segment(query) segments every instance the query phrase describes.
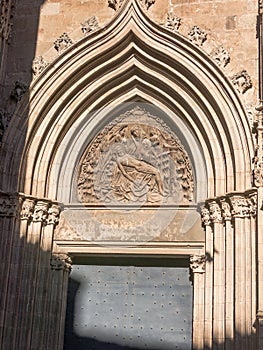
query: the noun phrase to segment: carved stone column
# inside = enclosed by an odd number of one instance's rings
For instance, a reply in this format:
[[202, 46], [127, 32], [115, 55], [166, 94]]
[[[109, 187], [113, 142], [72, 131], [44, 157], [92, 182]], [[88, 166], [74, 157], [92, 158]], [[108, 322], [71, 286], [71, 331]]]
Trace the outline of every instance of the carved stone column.
[[208, 207], [203, 207], [201, 213], [201, 217], [202, 223], [205, 229], [205, 238], [206, 246], [205, 244], [206, 254], [206, 272], [204, 277], [205, 279], [205, 305], [204, 326], [204, 343], [205, 349], [212, 349], [212, 329], [213, 311], [212, 313], [213, 307], [213, 234], [211, 225], [210, 214]]
[[[9, 308], [10, 304], [8, 291], [10, 290], [10, 282], [12, 285], [17, 281], [13, 281], [9, 278], [12, 271], [12, 260], [14, 257], [13, 251], [15, 231], [17, 230], [17, 212], [19, 205], [18, 195], [0, 192], [0, 224], [1, 228], [0, 243], [0, 255], [1, 259], [0, 270], [0, 341], [0, 348], [5, 348], [6, 338], [12, 333], [13, 324], [9, 322], [10, 320], [10, 316], [7, 312], [8, 308], [13, 315], [14, 310]], [[14, 301], [13, 297], [12, 301]]]
[[204, 348], [204, 283], [205, 261], [205, 255], [191, 255], [190, 258], [190, 267], [193, 274], [194, 287], [193, 308], [193, 348], [197, 350]]
[[223, 224], [220, 205], [214, 200], [209, 202], [210, 217], [213, 227], [214, 245], [213, 250], [214, 248], [213, 283], [213, 349], [219, 348], [220, 344], [224, 343], [225, 335], [225, 240], [224, 233]]
[[246, 321], [247, 303], [251, 301], [246, 300], [247, 294], [247, 282], [246, 280], [247, 276], [247, 263], [252, 263], [248, 261], [247, 252], [252, 247], [247, 247], [247, 230], [245, 218], [249, 218], [249, 211], [247, 199], [243, 194], [235, 194], [230, 196], [230, 200], [232, 208], [232, 212], [234, 224], [235, 238], [235, 311], [235, 344], [239, 350], [246, 349], [246, 343], [245, 339], [247, 335], [247, 319]]
[[53, 254], [50, 262], [52, 271], [51, 280], [51, 290], [49, 306], [50, 321], [53, 326], [48, 328], [47, 339], [47, 348], [50, 349], [63, 350], [64, 330], [64, 326], [65, 322], [67, 294], [68, 284], [68, 280], [69, 274], [71, 270], [71, 266], [72, 262], [70, 257], [66, 254]]
[[224, 226], [225, 238], [225, 350], [233, 350], [234, 334], [234, 235], [233, 228], [231, 220], [232, 218], [230, 205], [227, 198], [223, 196], [220, 200], [222, 210], [222, 214]]

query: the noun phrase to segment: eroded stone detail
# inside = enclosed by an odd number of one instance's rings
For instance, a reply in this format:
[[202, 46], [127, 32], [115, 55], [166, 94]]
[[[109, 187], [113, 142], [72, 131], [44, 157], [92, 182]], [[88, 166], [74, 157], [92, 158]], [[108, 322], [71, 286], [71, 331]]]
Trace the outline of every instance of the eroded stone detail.
[[54, 203], [48, 210], [47, 221], [46, 219], [47, 224], [57, 225], [59, 221], [60, 213], [60, 207], [58, 205], [54, 205]]
[[248, 217], [250, 214], [250, 210], [248, 201], [246, 197], [241, 195], [232, 195], [234, 196], [230, 196], [230, 200], [232, 209], [231, 214], [232, 212], [233, 217]]
[[194, 183], [191, 164], [186, 152], [178, 139], [163, 121], [137, 106], [136, 108], [125, 113], [106, 126], [95, 138], [89, 146], [80, 164], [78, 180], [78, 187], [79, 201], [87, 203], [98, 203], [102, 204], [113, 203], [117, 204], [122, 202], [126, 203], [139, 202], [149, 203], [164, 202], [193, 202]]
[[69, 37], [67, 33], [63, 33], [54, 43], [54, 47], [58, 53], [61, 53], [71, 46], [73, 43], [73, 42], [70, 37]]
[[15, 216], [17, 214], [17, 210], [18, 204], [19, 203], [18, 198], [14, 197], [1, 196], [0, 194], [0, 217], [3, 216], [7, 216], [7, 217], [11, 216]]
[[190, 267], [193, 273], [204, 273], [205, 271], [205, 263], [206, 259], [205, 255], [191, 255], [190, 258]]
[[12, 19], [13, 15], [12, 13], [14, 6], [12, 3], [12, 0], [2, 0], [0, 6], [0, 12], [1, 10], [0, 19], [0, 37], [6, 41], [9, 42], [11, 35], [12, 25], [13, 27]]
[[207, 34], [201, 29], [197, 26], [194, 26], [188, 34], [189, 40], [191, 41], [198, 46], [202, 46], [203, 44], [207, 39]]
[[216, 61], [219, 66], [224, 67], [230, 62], [230, 55], [226, 49], [222, 46], [221, 46], [217, 48], [212, 52], [212, 56], [215, 61]]
[[81, 23], [82, 29], [82, 33], [83, 31], [84, 36], [88, 35], [89, 33], [99, 28], [99, 24], [96, 16], [92, 16], [87, 20], [85, 22]]
[[257, 187], [262, 187], [263, 185], [263, 150], [262, 146], [263, 142], [263, 101], [261, 101], [259, 105], [259, 106], [256, 107], [257, 114], [256, 112], [254, 123], [256, 138], [255, 156], [254, 159], [254, 169], [253, 173], [254, 185]]
[[4, 134], [11, 120], [12, 116], [12, 114], [5, 111], [6, 110], [0, 109], [0, 141], [1, 143]]
[[201, 220], [203, 225], [206, 226], [210, 225], [211, 222], [210, 217], [210, 213], [208, 208], [204, 207], [201, 210]]
[[236, 87], [239, 92], [243, 94], [249, 89], [252, 88], [252, 82], [251, 78], [247, 72], [246, 70], [242, 70], [242, 71], [235, 74], [231, 79], [232, 82]]
[[155, 0], [140, 0], [141, 3], [143, 7], [147, 10], [155, 3]]
[[108, 6], [114, 10], [116, 11], [121, 8], [122, 4], [123, 4], [124, 0], [108, 0]]
[[50, 261], [51, 269], [54, 270], [63, 270], [69, 272], [71, 271], [72, 267], [72, 261], [70, 257], [66, 254], [52, 254], [52, 257]]
[[33, 221], [36, 222], [41, 222], [45, 224], [47, 219], [48, 213], [48, 207], [49, 207], [48, 203], [40, 201], [38, 201], [35, 206], [33, 217]]
[[223, 219], [226, 221], [230, 221], [231, 219], [231, 210], [230, 205], [224, 198], [222, 201], [221, 199], [222, 215]]
[[167, 13], [167, 18], [165, 23], [165, 27], [173, 31], [178, 31], [181, 24], [181, 18], [176, 16], [173, 12], [174, 11], [171, 11]]
[[32, 67], [33, 74], [36, 76], [39, 76], [42, 72], [48, 65], [48, 62], [42, 57], [44, 56], [39, 56], [33, 60]]
[[222, 218], [221, 209], [219, 205], [216, 201], [213, 201], [209, 203], [210, 218], [213, 224], [214, 223], [220, 223], [222, 222]]
[[27, 198], [23, 201], [22, 206], [22, 208], [20, 214], [21, 221], [22, 220], [31, 220], [33, 216], [35, 207], [35, 201], [33, 199], [29, 199]]
[[11, 92], [11, 98], [12, 98], [17, 102], [18, 102], [22, 99], [23, 95], [27, 92], [28, 88], [28, 87], [24, 82], [20, 81], [16, 81], [15, 84], [14, 88]]

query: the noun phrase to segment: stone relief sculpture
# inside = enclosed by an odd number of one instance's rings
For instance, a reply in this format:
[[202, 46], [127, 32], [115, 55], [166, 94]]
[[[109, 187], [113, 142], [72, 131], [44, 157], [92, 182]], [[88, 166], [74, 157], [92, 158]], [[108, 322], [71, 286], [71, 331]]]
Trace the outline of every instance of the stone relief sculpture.
[[230, 62], [230, 56], [226, 49], [223, 47], [221, 46], [217, 48], [212, 52], [212, 56], [215, 61], [216, 61], [219, 66], [224, 67]]
[[27, 92], [28, 88], [28, 87], [24, 82], [20, 81], [16, 81], [13, 89], [10, 96], [17, 102], [18, 102], [22, 99], [23, 95]]
[[67, 33], [63, 33], [54, 43], [54, 47], [58, 53], [60, 53], [67, 49], [69, 47], [73, 44], [73, 42], [70, 37], [69, 37]]
[[37, 57], [33, 60], [32, 67], [33, 74], [36, 76], [39, 76], [42, 72], [48, 65], [48, 62], [42, 57], [44, 56], [41, 56]]
[[232, 82], [236, 87], [239, 92], [243, 94], [249, 89], [252, 87], [252, 82], [251, 78], [247, 72], [246, 70], [242, 70], [241, 72], [237, 73], [231, 78]]
[[176, 16], [175, 15], [175, 14], [171, 11], [167, 13], [167, 19], [166, 17], [165, 27], [173, 31], [178, 31], [181, 24], [181, 18]]
[[207, 34], [201, 29], [197, 26], [194, 26], [188, 34], [189, 40], [196, 44], [198, 46], [202, 46], [203, 44], [207, 39]]
[[163, 121], [140, 108], [136, 107], [115, 119], [102, 130], [90, 144], [81, 161], [77, 182], [79, 201], [87, 203], [116, 203], [158, 203], [163, 202], [168, 203], [193, 202], [194, 182], [191, 163], [185, 150], [177, 137], [172, 133], [170, 129]]

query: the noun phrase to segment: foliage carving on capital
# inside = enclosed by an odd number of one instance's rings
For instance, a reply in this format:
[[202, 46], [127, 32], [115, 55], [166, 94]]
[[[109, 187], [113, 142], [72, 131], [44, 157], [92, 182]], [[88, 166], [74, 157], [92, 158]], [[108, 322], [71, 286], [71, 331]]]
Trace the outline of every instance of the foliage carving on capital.
[[51, 224], [53, 225], [57, 225], [59, 221], [60, 213], [61, 210], [60, 209], [59, 205], [57, 205], [53, 204], [48, 210], [48, 215], [46, 221], [47, 225]]
[[69, 255], [60, 253], [61, 254], [52, 254], [51, 260], [50, 261], [51, 269], [54, 270], [63, 270], [69, 272], [71, 271], [72, 267], [72, 260]]
[[49, 204], [45, 202], [39, 201], [38, 201], [35, 206], [33, 217], [33, 222], [41, 222], [44, 224], [46, 224], [46, 222], [48, 215], [48, 210]]
[[230, 205], [226, 200], [225, 198], [221, 200], [222, 214], [224, 220], [227, 221], [231, 221], [232, 216], [231, 213], [231, 209]]
[[232, 210], [231, 211], [233, 217], [248, 217], [250, 214], [250, 210], [248, 201], [245, 195], [232, 195], [234, 196], [230, 196], [230, 201]]
[[203, 207], [201, 210], [201, 220], [203, 225], [205, 226], [209, 226], [211, 223], [210, 216], [210, 212], [208, 208], [207, 207]]
[[23, 201], [21, 210], [20, 215], [21, 220], [31, 220], [33, 216], [35, 207], [35, 201], [32, 199], [27, 198]]
[[204, 273], [205, 271], [205, 265], [206, 259], [205, 255], [191, 255], [190, 258], [190, 267], [193, 273]]
[[212, 223], [221, 223], [222, 221], [222, 217], [220, 205], [215, 201], [213, 201], [209, 203], [210, 217]]

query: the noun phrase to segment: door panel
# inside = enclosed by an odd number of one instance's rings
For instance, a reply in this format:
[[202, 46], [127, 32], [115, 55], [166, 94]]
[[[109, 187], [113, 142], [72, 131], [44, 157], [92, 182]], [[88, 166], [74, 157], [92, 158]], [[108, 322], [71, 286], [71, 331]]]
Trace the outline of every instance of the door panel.
[[156, 349], [160, 350], [191, 349], [192, 325], [192, 287], [189, 278], [189, 269], [184, 267], [153, 267], [110, 266], [74, 265], [69, 282], [67, 312], [64, 350], [76, 349], [92, 349], [96, 350], [107, 349]]

